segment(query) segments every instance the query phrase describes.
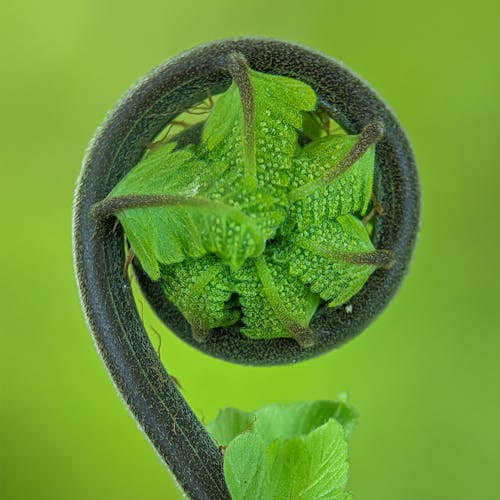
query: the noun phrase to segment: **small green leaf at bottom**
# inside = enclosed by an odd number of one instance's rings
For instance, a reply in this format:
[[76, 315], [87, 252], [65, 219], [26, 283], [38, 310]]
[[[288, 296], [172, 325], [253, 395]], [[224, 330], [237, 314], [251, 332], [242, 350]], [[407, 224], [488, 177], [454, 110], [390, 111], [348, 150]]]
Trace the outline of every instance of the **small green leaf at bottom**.
[[253, 414], [231, 408], [220, 412], [216, 420], [207, 427], [217, 443], [227, 446], [224, 457], [224, 471], [226, 482], [233, 500], [254, 499], [276, 500], [297, 499], [315, 500], [320, 499], [347, 500], [351, 497], [346, 485], [348, 477], [347, 446], [346, 438], [352, 429], [357, 415], [355, 411], [343, 402], [319, 401], [312, 403], [299, 403], [285, 406], [273, 405], [262, 408]]

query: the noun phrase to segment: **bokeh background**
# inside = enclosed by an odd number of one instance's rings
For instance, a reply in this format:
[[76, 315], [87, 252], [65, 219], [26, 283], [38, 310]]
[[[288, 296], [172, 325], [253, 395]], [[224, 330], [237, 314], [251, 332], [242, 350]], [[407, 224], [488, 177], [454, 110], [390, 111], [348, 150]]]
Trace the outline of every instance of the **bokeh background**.
[[0, 105], [1, 177], [0, 188], [1, 476], [1, 499], [178, 499], [180, 494], [117, 396], [94, 349], [81, 313], [72, 270], [70, 228], [72, 195], [85, 146], [105, 113], [132, 83], [162, 61], [196, 44], [227, 36], [264, 35], [302, 43], [339, 59], [371, 83], [395, 110], [414, 144], [423, 187], [423, 219], [420, 240], [411, 272], [393, 303], [364, 334], [334, 353], [294, 366], [268, 369], [233, 366], [192, 350], [146, 315], [147, 323], [162, 331], [162, 356], [171, 372], [181, 380], [186, 398], [203, 418], [210, 421], [220, 407], [233, 406], [250, 410], [267, 403], [331, 398], [346, 390], [362, 417], [351, 443], [351, 488], [358, 500], [500, 499], [500, 469], [499, 184], [500, 14], [497, 0], [400, 2], [273, 1], [98, 1], [100, 0], [2, 2], [0, 9]]

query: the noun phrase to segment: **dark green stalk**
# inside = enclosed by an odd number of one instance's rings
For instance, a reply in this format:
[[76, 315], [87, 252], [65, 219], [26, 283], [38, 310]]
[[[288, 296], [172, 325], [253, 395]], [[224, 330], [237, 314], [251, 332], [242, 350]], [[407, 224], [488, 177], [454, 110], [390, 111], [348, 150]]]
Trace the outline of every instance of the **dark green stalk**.
[[254, 92], [248, 74], [248, 64], [244, 55], [238, 52], [234, 52], [228, 55], [228, 70], [238, 88], [242, 107], [244, 128], [243, 133], [245, 155], [246, 175], [250, 188], [256, 184], [256, 157], [254, 131]]

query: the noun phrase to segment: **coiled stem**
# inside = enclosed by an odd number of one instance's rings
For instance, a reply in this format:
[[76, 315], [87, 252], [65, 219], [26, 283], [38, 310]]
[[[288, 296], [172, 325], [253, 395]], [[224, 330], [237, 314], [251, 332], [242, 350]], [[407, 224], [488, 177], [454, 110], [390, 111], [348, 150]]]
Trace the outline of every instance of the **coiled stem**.
[[190, 326], [175, 307], [167, 302], [158, 284], [152, 282], [137, 268], [137, 275], [143, 292], [155, 311], [174, 332], [193, 346], [214, 356], [239, 363], [267, 365], [296, 362], [322, 353], [336, 347], [359, 333], [379, 314], [392, 298], [406, 273], [417, 235], [419, 215], [419, 186], [414, 159], [408, 140], [393, 114], [373, 91], [356, 76], [333, 60], [303, 47], [279, 41], [253, 38], [220, 41], [198, 47], [161, 65], [129, 91], [108, 116], [95, 135], [86, 154], [75, 198], [73, 225], [74, 262], [83, 308], [98, 350], [120, 394], [158, 453], [189, 497], [199, 499], [230, 498], [223, 477], [221, 455], [163, 367], [148, 339], [133, 300], [130, 284], [123, 275], [124, 251], [122, 230], [103, 218], [98, 224], [90, 215], [92, 205], [104, 199], [121, 178], [141, 159], [145, 140], [150, 141], [177, 115], [203, 99], [208, 87], [213, 95], [227, 88], [232, 79], [227, 69], [227, 55], [237, 52], [243, 54], [252, 68], [303, 80], [315, 90], [321, 103], [349, 133], [358, 133], [369, 123], [380, 123], [385, 129], [384, 138], [377, 144], [375, 193], [386, 214], [375, 221], [373, 239], [378, 248], [388, 249], [396, 258], [390, 269], [375, 272], [362, 290], [349, 301], [349, 308], [320, 308], [311, 322], [315, 345], [306, 351], [289, 339], [254, 341], [240, 335], [236, 328], [230, 328], [201, 344], [192, 339]]

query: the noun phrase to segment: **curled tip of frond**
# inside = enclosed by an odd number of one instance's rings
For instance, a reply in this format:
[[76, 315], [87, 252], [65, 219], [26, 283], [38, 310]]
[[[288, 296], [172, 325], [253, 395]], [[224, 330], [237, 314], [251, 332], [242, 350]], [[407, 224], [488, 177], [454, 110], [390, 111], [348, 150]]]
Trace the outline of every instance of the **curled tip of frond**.
[[249, 68], [248, 63], [244, 55], [239, 52], [231, 52], [228, 56], [227, 63], [228, 70], [239, 90], [243, 114], [243, 137], [244, 143], [246, 171], [245, 172], [249, 187], [255, 187], [256, 181], [256, 169], [254, 129], [254, 93], [249, 75]]
[[242, 53], [234, 51], [230, 53], [227, 57], [227, 67], [230, 74], [234, 79], [242, 73], [247, 71], [248, 67], [248, 63], [246, 57]]
[[392, 267], [395, 263], [395, 257], [394, 253], [388, 250], [378, 250], [376, 254], [380, 254], [378, 258], [379, 258], [378, 267], [385, 269], [388, 269]]
[[379, 268], [388, 269], [393, 266], [395, 261], [394, 254], [387, 250], [375, 250], [368, 252], [354, 252], [338, 253], [335, 257], [346, 262], [359, 265], [371, 265]]
[[358, 137], [357, 141], [348, 153], [339, 164], [327, 177], [328, 180], [338, 177], [344, 173], [349, 168], [357, 162], [366, 152], [370, 147], [374, 145], [384, 136], [385, 130], [384, 124], [379, 121], [374, 121], [366, 125], [362, 130]]
[[308, 327], [301, 326], [301, 325], [296, 324], [289, 329], [293, 332], [294, 338], [301, 348], [305, 349], [314, 346], [314, 334], [312, 330]]
[[107, 200], [102, 200], [99, 202], [97, 202], [92, 205], [89, 211], [89, 216], [92, 220], [96, 221], [100, 221], [108, 218], [115, 214], [116, 208], [114, 204], [107, 203]]
[[362, 142], [367, 144], [368, 146], [373, 144], [377, 142], [384, 136], [385, 132], [385, 127], [383, 123], [379, 121], [374, 121], [366, 125], [361, 132], [358, 142]]
[[193, 338], [198, 342], [201, 343], [205, 343], [209, 337], [210, 331], [205, 328], [203, 328], [200, 323], [199, 325], [198, 323], [193, 321], [191, 324], [191, 329]]
[[168, 205], [178, 203], [180, 198], [177, 196], [149, 194], [131, 194], [129, 195], [114, 197], [109, 197], [94, 204], [91, 208], [89, 214], [94, 220], [100, 220], [105, 219], [123, 210], [135, 208], [141, 208]]
[[357, 137], [356, 143], [353, 146], [347, 153], [335, 166], [319, 179], [307, 183], [291, 191], [289, 197], [293, 201], [303, 198], [311, 194], [317, 189], [333, 181], [341, 176], [361, 158], [366, 153], [368, 149], [374, 145], [384, 136], [385, 130], [384, 124], [379, 121], [373, 121], [366, 125]]

